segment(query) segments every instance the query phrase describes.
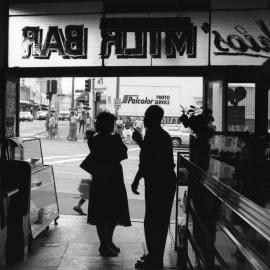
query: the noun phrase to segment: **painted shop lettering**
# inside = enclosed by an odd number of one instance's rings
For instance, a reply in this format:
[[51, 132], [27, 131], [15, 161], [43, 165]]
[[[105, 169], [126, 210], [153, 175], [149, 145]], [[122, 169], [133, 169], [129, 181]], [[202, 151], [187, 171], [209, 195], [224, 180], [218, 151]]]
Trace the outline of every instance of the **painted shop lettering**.
[[57, 53], [64, 59], [68, 59], [73, 58], [77, 59], [79, 58], [83, 59], [87, 58], [87, 28], [84, 28], [84, 25], [67, 25], [64, 29], [64, 33], [60, 27], [56, 26], [49, 26], [44, 41], [43, 40], [43, 29], [37, 26], [27, 26], [22, 29], [23, 40], [22, 49], [22, 58], [27, 59], [32, 56], [37, 59], [49, 59], [52, 53]]
[[259, 53], [270, 53], [270, 31], [263, 20], [255, 20], [255, 22], [263, 33], [255, 37], [249, 34], [247, 30], [241, 25], [237, 25], [234, 27], [238, 34], [232, 34], [227, 36], [226, 38], [222, 37], [221, 33], [215, 30], [212, 32], [214, 36], [214, 43], [215, 47], [220, 51], [213, 53], [216, 55], [242, 55], [254, 57], [259, 57], [270, 58], [270, 57]]
[[[168, 28], [165, 30], [138, 30], [144, 28], [139, 26], [137, 31], [133, 29], [137, 27], [133, 25], [137, 22], [133, 19], [125, 19], [121, 26], [121, 18], [109, 30], [101, 28], [102, 43], [101, 46], [101, 57], [105, 59], [109, 58], [112, 54], [112, 47], [114, 47], [114, 53], [118, 59], [137, 58], [147, 58], [148, 54], [147, 49], [149, 46], [149, 53], [152, 58], [161, 58], [161, 53], [163, 49], [167, 58], [176, 58], [177, 53], [180, 56], [186, 55], [190, 58], [196, 58], [197, 27], [194, 24], [190, 22], [190, 18], [173, 18], [179, 26], [178, 30]], [[134, 39], [134, 47], [128, 47], [128, 35]], [[124, 26], [124, 22], [131, 21], [132, 29], [127, 30], [128, 26]], [[162, 38], [161, 33], [164, 33], [165, 42], [164, 43], [164, 48], [162, 48]], [[110, 25], [110, 19], [104, 19], [106, 25]], [[137, 20], [138, 25], [141, 20]], [[124, 28], [126, 30], [118, 30]], [[182, 20], [183, 22], [181, 27]], [[103, 25], [104, 21], [102, 21]]]
[[160, 105], [164, 104], [165, 105], [169, 105], [170, 103], [170, 96], [161, 95], [157, 95], [156, 97], [155, 104]]
[[169, 105], [170, 103], [170, 96], [157, 95], [156, 98], [157, 99], [150, 99], [147, 97], [143, 98], [139, 98], [139, 96], [137, 95], [124, 95], [123, 98], [122, 103], [127, 104], [154, 104], [165, 105]]
[[148, 99], [147, 97], [143, 99], [140, 99], [138, 95], [125, 95], [123, 98], [123, 99], [122, 103], [133, 104], [153, 104], [154, 100], [152, 99]]

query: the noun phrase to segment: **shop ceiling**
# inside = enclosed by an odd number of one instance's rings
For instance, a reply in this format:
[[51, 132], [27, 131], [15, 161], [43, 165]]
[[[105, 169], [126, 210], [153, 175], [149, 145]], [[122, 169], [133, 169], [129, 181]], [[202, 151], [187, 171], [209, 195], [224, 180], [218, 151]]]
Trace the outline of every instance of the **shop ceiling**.
[[44, 3], [67, 3], [74, 2], [75, 5], [81, 2], [103, 2], [104, 6], [104, 12], [112, 13], [119, 12], [143, 12], [170, 11], [193, 10], [225, 9], [263, 9], [270, 8], [270, 0], [207, 0], [82, 0], [78, 1], [70, 0], [9, 0], [10, 4], [23, 3], [31, 3], [35, 4]]

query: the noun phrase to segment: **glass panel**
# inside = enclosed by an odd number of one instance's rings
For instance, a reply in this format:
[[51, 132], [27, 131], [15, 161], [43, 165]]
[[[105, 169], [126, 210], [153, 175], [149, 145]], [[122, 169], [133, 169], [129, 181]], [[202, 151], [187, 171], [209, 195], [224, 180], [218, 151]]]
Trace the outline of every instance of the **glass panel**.
[[33, 172], [31, 178], [31, 191], [30, 214], [30, 218], [32, 234], [34, 235], [44, 224], [49, 224], [58, 212], [57, 200], [55, 191], [53, 170], [51, 166], [45, 166], [40, 170]]
[[211, 109], [215, 120], [213, 124], [215, 127], [217, 132], [218, 131], [222, 131], [222, 125], [223, 117], [222, 113], [223, 103], [223, 85], [222, 81], [214, 81], [208, 83], [207, 94], [207, 108]]
[[[228, 207], [222, 203], [219, 213], [220, 213], [220, 218], [226, 225], [228, 229], [234, 236], [241, 241], [243, 245], [253, 251], [256, 255], [262, 261], [269, 267], [270, 265], [270, 242], [265, 238], [256, 230], [252, 227], [243, 219], [242, 219], [236, 214]], [[232, 260], [238, 263], [243, 262], [243, 258], [241, 258], [240, 253], [235, 247], [231, 248], [231, 253], [234, 259]], [[224, 245], [228, 247], [226, 244], [226, 240], [221, 240], [221, 236], [220, 238], [219, 235], [223, 235], [223, 237], [228, 238], [224, 232], [217, 232], [216, 243], [220, 242], [219, 246], [220, 245]], [[250, 269], [243, 267], [238, 269]]]
[[229, 83], [227, 91], [227, 127], [228, 131], [245, 131], [254, 132], [255, 126], [255, 84], [251, 83]]
[[22, 144], [23, 148], [24, 149], [16, 148], [15, 151], [15, 159], [18, 160], [23, 160], [29, 162], [30, 166], [33, 168], [44, 165], [43, 164], [43, 161], [41, 148], [41, 144], [40, 139], [37, 138], [33, 139], [24, 139], [18, 138], [18, 141]]
[[215, 242], [216, 255], [215, 258], [215, 269], [231, 269], [235, 270], [239, 269], [243, 269], [247, 270], [254, 269], [249, 263], [245, 257], [242, 254], [237, 247], [228, 236], [228, 235], [217, 226]]
[[[187, 251], [188, 253], [188, 258], [191, 264], [194, 270], [198, 265], [198, 260], [199, 260], [197, 256], [195, 255], [197, 255], [194, 250], [190, 241], [188, 241]], [[193, 230], [193, 220], [191, 214], [188, 217], [188, 229], [192, 234]]]

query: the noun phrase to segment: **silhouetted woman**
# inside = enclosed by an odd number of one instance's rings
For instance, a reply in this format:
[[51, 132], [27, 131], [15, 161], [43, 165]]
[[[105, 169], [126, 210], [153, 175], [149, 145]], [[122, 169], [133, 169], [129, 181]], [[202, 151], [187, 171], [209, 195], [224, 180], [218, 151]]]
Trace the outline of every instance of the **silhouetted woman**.
[[127, 196], [123, 178], [123, 171], [120, 162], [127, 158], [127, 148], [122, 141], [119, 135], [112, 133], [114, 129], [115, 116], [113, 114], [106, 112], [102, 112], [97, 116], [96, 125], [95, 123], [96, 133], [88, 139], [88, 143], [91, 153], [91, 158], [89, 166], [91, 167], [93, 180], [90, 188], [88, 212], [88, 223], [96, 226], [98, 235], [100, 240], [100, 246], [99, 250], [101, 256], [117, 256], [120, 249], [113, 244], [113, 233], [116, 225], [131, 226], [129, 213]]

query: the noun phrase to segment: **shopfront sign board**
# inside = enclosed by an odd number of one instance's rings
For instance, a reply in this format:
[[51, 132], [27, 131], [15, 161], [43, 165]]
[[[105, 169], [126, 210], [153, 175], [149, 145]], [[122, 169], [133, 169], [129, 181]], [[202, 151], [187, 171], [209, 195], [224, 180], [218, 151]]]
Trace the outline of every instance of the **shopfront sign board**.
[[[210, 15], [208, 11], [189, 12], [169, 14], [171, 13], [129, 14], [108, 14], [103, 18], [102, 13], [90, 14], [79, 14], [81, 16], [61, 15], [11, 16], [9, 24], [9, 67], [71, 67], [130, 66], [167, 66], [250, 65], [261, 65], [265, 60], [270, 58], [270, 11], [255, 10], [243, 11], [212, 11]], [[208, 18], [211, 17], [211, 26]]]
[[225, 11], [216, 11], [212, 13], [211, 38], [211, 58], [210, 65], [220, 65], [224, 66], [229, 65], [260, 65], [270, 58], [270, 11], [262, 10], [238, 11]]
[[[103, 25], [111, 24], [112, 17], [102, 19], [100, 14], [89, 14], [77, 16], [61, 15], [21, 16], [10, 17], [9, 36], [9, 67], [51, 67], [82, 66], [169, 66], [173, 65], [184, 66], [198, 65], [203, 66], [208, 64], [208, 37], [201, 28], [201, 25], [208, 20], [208, 14], [205, 12], [187, 12], [182, 16], [166, 18], [158, 17], [154, 14], [147, 18], [154, 26], [154, 28], [144, 30], [144, 25], [139, 29], [134, 29], [134, 25], [136, 25], [142, 20], [146, 18], [125, 18], [125, 14], [119, 17], [116, 24], [114, 24], [115, 28], [108, 29], [103, 27]], [[172, 21], [170, 25], [161, 29], [154, 24], [161, 20]], [[130, 26], [123, 28], [126, 20]], [[171, 29], [174, 24], [180, 27]]]
[[99, 26], [101, 17], [101, 14], [82, 14], [79, 16], [64, 15], [20, 16], [10, 17], [9, 36], [9, 67], [56, 67], [101, 66], [102, 62], [100, 55], [100, 50], [101, 38]]

